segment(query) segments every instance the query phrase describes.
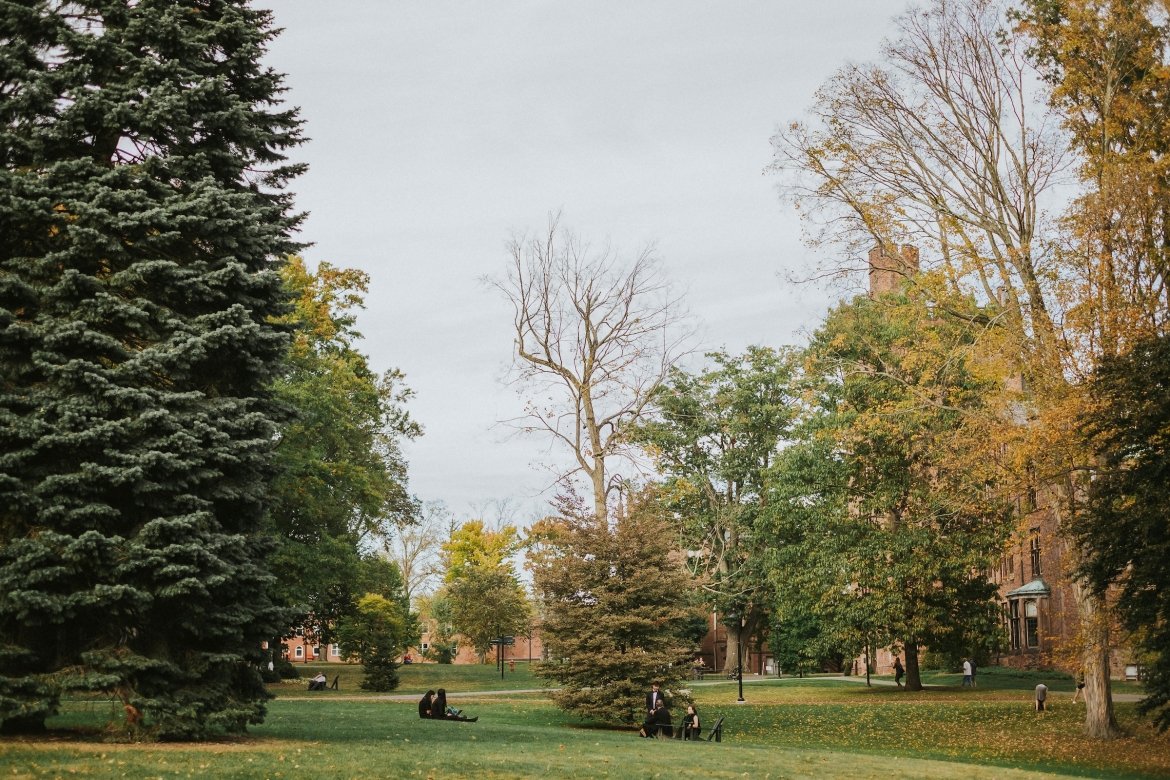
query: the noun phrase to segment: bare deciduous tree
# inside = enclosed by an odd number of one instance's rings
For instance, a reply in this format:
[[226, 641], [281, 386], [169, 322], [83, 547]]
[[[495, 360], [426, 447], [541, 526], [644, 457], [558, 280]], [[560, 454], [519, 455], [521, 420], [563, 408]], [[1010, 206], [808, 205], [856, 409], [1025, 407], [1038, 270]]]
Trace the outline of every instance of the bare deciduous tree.
[[[899, 38], [884, 44], [882, 65], [851, 65], [840, 70], [818, 92], [811, 123], [793, 122], [773, 136], [774, 170], [784, 175], [782, 191], [822, 227], [816, 238], [845, 246], [844, 257], [863, 257], [862, 247], [908, 242], [933, 248], [954, 288], [971, 284], [988, 300], [1005, 297], [1009, 313], [1027, 333], [1020, 346], [1052, 368], [1057, 356], [1052, 311], [1052, 290], [1044, 287], [1044, 278], [1053, 274], [1050, 251], [1055, 223], [1043, 208], [1067, 162], [1057, 138], [1056, 121], [1043, 105], [1040, 81], [1025, 54], [1026, 42], [1003, 35], [1003, 7], [993, 0], [939, 0], [926, 9], [911, 11], [899, 19]], [[838, 266], [831, 271], [857, 270]]]
[[662, 275], [652, 247], [648, 247], [626, 264], [611, 247], [594, 248], [559, 225], [559, 215], [553, 215], [540, 236], [514, 238], [509, 245], [510, 260], [505, 276], [486, 280], [503, 294], [514, 307], [514, 381], [527, 398], [524, 416], [514, 421], [522, 431], [546, 433], [569, 449], [576, 465], [560, 476], [583, 473], [590, 482], [596, 518], [605, 521], [612, 477], [606, 462], [627, 453], [627, 431], [642, 413], [652, 393], [679, 357], [686, 352], [690, 334], [681, 305]]
[[454, 523], [454, 518], [443, 502], [435, 501], [420, 504], [410, 522], [402, 521], [396, 522], [394, 534], [384, 539], [383, 546], [386, 557], [398, 564], [403, 577], [404, 587], [408, 600], [412, 603], [415, 596], [432, 592], [442, 573], [440, 549]]

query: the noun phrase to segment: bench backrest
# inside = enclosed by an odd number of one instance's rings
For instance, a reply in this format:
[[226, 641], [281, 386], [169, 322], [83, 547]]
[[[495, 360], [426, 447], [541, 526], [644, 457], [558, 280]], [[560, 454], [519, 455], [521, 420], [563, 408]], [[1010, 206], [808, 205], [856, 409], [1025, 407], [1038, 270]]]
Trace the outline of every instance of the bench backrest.
[[707, 738], [707, 741], [712, 741], [721, 742], [722, 732], [722, 726], [724, 721], [724, 717], [720, 716], [712, 728]]

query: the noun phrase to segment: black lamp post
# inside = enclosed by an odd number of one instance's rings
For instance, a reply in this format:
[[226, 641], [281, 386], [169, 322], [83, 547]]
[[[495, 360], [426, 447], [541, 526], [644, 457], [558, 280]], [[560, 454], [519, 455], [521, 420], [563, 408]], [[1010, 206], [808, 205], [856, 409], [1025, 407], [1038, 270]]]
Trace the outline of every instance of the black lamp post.
[[744, 619], [741, 615], [737, 624], [737, 666], [738, 688], [738, 696], [737, 703], [744, 703], [743, 688], [743, 674], [742, 651], [742, 630]]
[[737, 703], [742, 703], [745, 701], [743, 695], [743, 672], [742, 649], [742, 629], [745, 622], [745, 617], [737, 611], [730, 611], [726, 613], [725, 621], [729, 629], [734, 625], [736, 630], [737, 640], [736, 646], [737, 650], [737, 664], [735, 673], [738, 683], [738, 696]]

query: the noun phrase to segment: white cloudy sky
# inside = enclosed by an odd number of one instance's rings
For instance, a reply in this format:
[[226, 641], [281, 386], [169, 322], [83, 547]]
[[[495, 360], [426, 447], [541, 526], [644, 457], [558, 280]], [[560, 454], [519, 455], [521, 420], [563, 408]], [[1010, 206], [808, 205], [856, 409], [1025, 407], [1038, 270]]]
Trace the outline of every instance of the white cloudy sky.
[[311, 141], [296, 153], [312, 167], [295, 185], [299, 207], [310, 213], [301, 237], [313, 244], [305, 258], [367, 270], [372, 284], [360, 326], [374, 368], [401, 367], [417, 394], [409, 406], [427, 434], [408, 446], [412, 491], [425, 500], [442, 500], [462, 518], [504, 499], [519, 507], [522, 521], [539, 512], [549, 475], [541, 466], [565, 460], [546, 440], [513, 438], [495, 423], [518, 413], [520, 401], [501, 381], [511, 356], [510, 309], [478, 279], [504, 270], [508, 237], [545, 225], [549, 211], [563, 210], [563, 224], [597, 243], [608, 241], [631, 255], [653, 241], [671, 279], [684, 290], [707, 348], [793, 343], [824, 314], [828, 292], [786, 284], [783, 272], [809, 265], [797, 218], [777, 197], [775, 179], [764, 172], [771, 159], [769, 139], [779, 124], [800, 116], [818, 85], [845, 62], [870, 60], [907, 0], [514, 1], [267, 0], [284, 32], [271, 49], [268, 62], [287, 75], [288, 101], [301, 107]]

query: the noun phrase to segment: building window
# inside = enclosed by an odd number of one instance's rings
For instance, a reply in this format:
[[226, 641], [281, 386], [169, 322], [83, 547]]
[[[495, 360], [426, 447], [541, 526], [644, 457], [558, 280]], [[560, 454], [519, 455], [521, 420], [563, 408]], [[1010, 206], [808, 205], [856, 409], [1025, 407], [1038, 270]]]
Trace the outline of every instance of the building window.
[[1025, 612], [1024, 624], [1025, 632], [1025, 643], [1026, 647], [1031, 648], [1039, 647], [1038, 621], [1038, 608], [1037, 601], [1026, 601], [1024, 606]]
[[304, 648], [298, 645], [294, 650], [294, 654], [297, 659], [302, 658], [304, 654]]
[[421, 652], [426, 653], [429, 648], [429, 643], [425, 642], [422, 642], [420, 646]]
[[321, 650], [320, 646], [314, 646], [312, 650], [314, 658], [322, 658]]
[[1012, 598], [1009, 603], [1009, 615], [1010, 637], [1011, 649], [1014, 651], [1021, 649], [1021, 631], [1019, 601]]
[[335, 644], [332, 644], [330, 650], [330, 655], [334, 657], [340, 657], [339, 645]]
[[1030, 547], [1032, 571], [1032, 578], [1035, 579], [1042, 577], [1040, 550], [1039, 527], [1031, 529]]

